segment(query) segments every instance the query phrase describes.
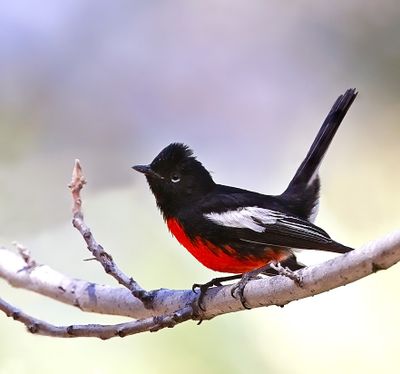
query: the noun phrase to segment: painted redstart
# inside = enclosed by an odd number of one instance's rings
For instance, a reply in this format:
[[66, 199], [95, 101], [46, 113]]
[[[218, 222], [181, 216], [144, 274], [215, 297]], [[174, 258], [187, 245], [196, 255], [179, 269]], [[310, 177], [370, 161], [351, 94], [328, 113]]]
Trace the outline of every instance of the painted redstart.
[[285, 191], [277, 196], [267, 195], [215, 183], [210, 174], [194, 156], [192, 150], [186, 145], [179, 143], [172, 143], [162, 150], [149, 165], [137, 165], [132, 168], [144, 174], [169, 229], [179, 242], [200, 262], [205, 266], [216, 271], [237, 274], [232, 276], [217, 278], [203, 285], [193, 285], [200, 288], [200, 299], [210, 286], [219, 285], [221, 281], [242, 278], [232, 290], [232, 295], [238, 294], [242, 303], [246, 306], [243, 292], [247, 281], [261, 273], [272, 275], [277, 273], [277, 267], [272, 265], [280, 264], [293, 271], [305, 267], [297, 261], [292, 249], [309, 249], [341, 253], [345, 253], [353, 249], [335, 241], [322, 229], [312, 223], [317, 213], [320, 187], [318, 168], [340, 124], [357, 95], [356, 89], [349, 89], [337, 99], [322, 125], [308, 153]]

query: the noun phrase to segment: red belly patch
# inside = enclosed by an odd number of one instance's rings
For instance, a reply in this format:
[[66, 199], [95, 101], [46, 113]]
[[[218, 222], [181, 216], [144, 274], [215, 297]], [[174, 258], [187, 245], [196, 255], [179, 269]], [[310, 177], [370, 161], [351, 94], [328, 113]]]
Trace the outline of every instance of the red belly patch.
[[167, 221], [167, 225], [170, 231], [183, 246], [201, 263], [205, 266], [215, 271], [231, 273], [244, 273], [261, 267], [273, 261], [278, 262], [284, 260], [287, 256], [287, 251], [265, 250], [260, 257], [252, 256], [243, 257], [232, 247], [225, 244], [222, 248], [208, 241], [198, 237], [192, 239], [187, 236], [179, 222], [176, 219], [170, 218]]

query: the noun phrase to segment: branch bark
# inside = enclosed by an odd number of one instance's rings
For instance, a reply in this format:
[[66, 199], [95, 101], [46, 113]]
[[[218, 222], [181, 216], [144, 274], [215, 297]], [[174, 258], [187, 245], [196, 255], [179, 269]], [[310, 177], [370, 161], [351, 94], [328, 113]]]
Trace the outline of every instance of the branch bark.
[[[90, 230], [85, 224], [81, 210], [80, 191], [84, 183], [80, 165], [76, 162], [74, 170], [79, 167], [79, 173], [75, 175], [75, 182], [81, 184], [77, 190], [73, 180], [71, 186], [74, 202], [73, 223], [85, 240], [89, 249], [105, 270], [125, 287], [113, 287], [71, 278], [52, 269], [48, 266], [37, 264], [26, 252], [18, 254], [6, 249], [0, 249], [0, 277], [6, 280], [11, 286], [27, 289], [61, 302], [77, 307], [85, 311], [131, 317], [137, 320], [115, 325], [89, 325], [55, 326], [30, 316], [4, 301], [0, 298], [0, 309], [7, 315], [24, 324], [30, 332], [45, 335], [61, 337], [75, 337], [82, 336], [106, 339], [116, 336], [124, 336], [146, 331], [155, 331], [167, 327], [172, 327], [189, 319], [199, 321], [208, 320], [222, 314], [244, 310], [241, 302], [231, 297], [231, 285], [209, 289], [202, 302], [205, 311], [199, 309], [196, 302], [198, 295], [190, 290], [177, 290], [161, 289], [147, 292], [119, 269], [110, 256], [95, 240]], [[245, 294], [248, 305], [253, 308], [274, 305], [282, 306], [290, 302], [318, 294], [350, 283], [393, 265], [400, 261], [400, 231], [396, 231], [378, 240], [369, 243], [358, 249], [315, 266], [308, 267], [299, 271], [303, 281], [301, 287], [285, 276], [278, 276], [250, 281], [246, 287]]]

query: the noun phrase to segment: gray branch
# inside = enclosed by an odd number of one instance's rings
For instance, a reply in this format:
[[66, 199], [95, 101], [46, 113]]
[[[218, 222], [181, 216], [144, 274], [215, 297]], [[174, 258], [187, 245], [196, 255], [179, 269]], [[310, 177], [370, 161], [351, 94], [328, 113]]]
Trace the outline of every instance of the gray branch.
[[[96, 284], [88, 281], [71, 278], [54, 270], [48, 266], [39, 264], [31, 258], [29, 251], [21, 245], [17, 245], [18, 253], [5, 249], [0, 249], [0, 276], [12, 286], [29, 290], [56, 300], [79, 308], [84, 311], [129, 317], [136, 319], [125, 323], [110, 325], [91, 324], [85, 325], [56, 326], [28, 315], [0, 298], [0, 309], [8, 316], [24, 324], [30, 333], [59, 337], [94, 337], [105, 339], [117, 336], [121, 337], [147, 331], [152, 332], [190, 320], [208, 320], [219, 315], [244, 310], [242, 303], [231, 296], [231, 285], [209, 289], [202, 302], [203, 310], [197, 307], [197, 294], [190, 290], [177, 290], [161, 289], [147, 292], [135, 281], [120, 270], [111, 257], [97, 242], [82, 216], [80, 192], [85, 182], [78, 160], [74, 166], [73, 178], [70, 186], [73, 198], [73, 225], [80, 232], [90, 251], [106, 272], [115, 278], [123, 287], [115, 287]], [[301, 286], [283, 275], [255, 280], [248, 283], [245, 290], [247, 305], [253, 308], [275, 305], [282, 306], [290, 302], [319, 294], [350, 283], [381, 270], [386, 269], [400, 261], [400, 230], [385, 237], [365, 245], [358, 249], [320, 264], [299, 270], [299, 275], [302, 279]]]
[[[57, 327], [29, 316], [0, 299], [0, 308], [8, 315], [25, 324], [30, 332], [61, 337], [92, 336], [104, 339], [116, 336], [123, 336], [145, 331], [154, 331], [166, 327], [170, 327], [187, 320], [206, 320], [222, 314], [243, 310], [241, 303], [230, 295], [231, 285], [210, 289], [204, 299], [205, 312], [194, 307], [197, 295], [189, 290], [171, 290], [165, 289], [154, 291], [153, 309], [145, 308], [142, 302], [135, 298], [127, 288], [105, 286], [70, 278], [44, 265], [36, 265], [32, 268], [27, 267], [23, 257], [8, 250], [0, 249], [0, 276], [16, 287], [25, 288], [68, 304], [76, 306], [86, 311], [127, 316], [138, 320], [112, 326], [102, 325], [71, 326]], [[249, 305], [254, 308], [275, 305], [281, 306], [290, 302], [318, 294], [350, 283], [381, 270], [386, 269], [400, 261], [400, 230], [370, 243], [358, 249], [317, 265], [300, 270], [304, 285], [300, 287], [287, 277], [279, 276], [250, 281], [245, 290], [245, 295]]]

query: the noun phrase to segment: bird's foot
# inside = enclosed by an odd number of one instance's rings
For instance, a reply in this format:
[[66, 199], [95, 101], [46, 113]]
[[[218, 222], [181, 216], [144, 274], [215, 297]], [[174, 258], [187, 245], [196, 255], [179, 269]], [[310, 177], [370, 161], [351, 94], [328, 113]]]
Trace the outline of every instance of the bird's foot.
[[205, 296], [208, 289], [213, 287], [216, 286], [223, 286], [222, 282], [238, 279], [242, 277], [241, 273], [236, 275], [216, 278], [211, 279], [210, 281], [203, 284], [199, 284], [195, 283], [192, 287], [192, 291], [196, 293], [198, 292], [197, 289], [199, 290], [199, 295], [197, 299], [196, 303], [200, 310], [205, 311], [205, 309], [203, 305], [203, 301], [204, 297]]
[[239, 282], [234, 285], [231, 289], [231, 294], [235, 299], [239, 298], [244, 308], [251, 309], [244, 295], [244, 291], [247, 284], [250, 280], [258, 278], [258, 275], [262, 273], [262, 274], [270, 276], [282, 275], [287, 277], [293, 280], [298, 286], [302, 287], [303, 281], [301, 275], [296, 273], [290, 269], [281, 265], [280, 263], [270, 263], [262, 267], [249, 272], [243, 274]]
[[238, 299], [238, 297], [242, 305], [245, 309], [251, 309], [244, 295], [244, 291], [246, 286], [249, 281], [258, 277], [259, 272], [256, 273], [252, 271], [253, 272], [244, 273], [241, 278], [240, 281], [233, 285], [231, 289], [231, 294], [233, 298]]
[[282, 266], [279, 262], [277, 263], [270, 263], [269, 267], [274, 270], [280, 275], [287, 277], [295, 282], [299, 287], [303, 287], [303, 279], [301, 275], [296, 272], [293, 271], [287, 267]]

